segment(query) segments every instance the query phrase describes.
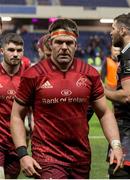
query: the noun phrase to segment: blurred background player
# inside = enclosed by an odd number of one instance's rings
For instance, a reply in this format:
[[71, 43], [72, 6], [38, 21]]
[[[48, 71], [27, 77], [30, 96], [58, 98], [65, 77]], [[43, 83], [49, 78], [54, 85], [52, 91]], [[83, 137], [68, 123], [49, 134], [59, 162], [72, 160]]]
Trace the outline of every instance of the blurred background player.
[[51, 50], [49, 42], [50, 40], [50, 34], [46, 34], [42, 36], [37, 43], [37, 48], [40, 59], [40, 60], [48, 58], [51, 56]]
[[111, 56], [107, 57], [106, 58], [103, 63], [101, 71], [101, 78], [103, 82], [104, 82], [106, 87], [112, 89], [116, 89], [117, 83], [117, 71], [119, 64], [117, 56], [120, 54], [120, 47], [116, 47], [112, 46], [111, 49]]
[[21, 64], [21, 60], [23, 56], [24, 48], [24, 43], [22, 38], [18, 35], [14, 33], [9, 33], [2, 37], [1, 46], [1, 52], [3, 56], [2, 63], [1, 61], [0, 68], [0, 165], [1, 169], [0, 174], [0, 178], [5, 178], [14, 179], [18, 177], [20, 170], [20, 166], [19, 161], [12, 139], [10, 131], [10, 116], [13, 102], [16, 91], [19, 84], [20, 78], [22, 74], [25, 69], [24, 68]]
[[[31, 65], [31, 60], [27, 57], [23, 55], [22, 60], [21, 62], [25, 69], [29, 68]], [[2, 19], [0, 16], [0, 47], [1, 47], [2, 33]], [[1, 55], [3, 54], [0, 54], [0, 60], [2, 58]]]
[[29, 58], [25, 56], [24, 57], [23, 55], [22, 60], [21, 62], [25, 69], [29, 68], [31, 66], [31, 62]]

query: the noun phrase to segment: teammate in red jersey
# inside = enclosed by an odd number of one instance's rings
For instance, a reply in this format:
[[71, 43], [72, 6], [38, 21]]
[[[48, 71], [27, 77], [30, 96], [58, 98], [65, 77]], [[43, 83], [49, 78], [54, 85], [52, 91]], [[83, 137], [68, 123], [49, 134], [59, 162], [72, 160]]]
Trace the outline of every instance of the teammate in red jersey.
[[30, 59], [25, 56], [23, 56], [21, 60], [21, 62], [25, 69], [29, 68], [31, 66], [31, 62]]
[[[75, 22], [69, 19], [62, 19], [62, 17], [49, 26], [49, 30], [51, 37], [51, 58], [41, 61], [26, 71], [21, 79], [21, 82], [16, 95], [12, 110], [11, 123], [11, 129], [12, 135], [20, 161], [22, 170], [26, 173], [27, 176], [33, 176], [38, 177], [41, 179], [47, 179], [51, 178], [58, 179], [88, 179], [90, 170], [91, 160], [91, 151], [88, 137], [89, 131], [88, 120], [87, 122], [86, 115], [89, 103], [91, 103], [100, 120], [105, 135], [112, 147], [112, 152], [110, 160], [111, 164], [115, 158], [117, 161], [117, 165], [115, 170], [122, 164], [122, 152], [117, 125], [113, 114], [107, 105], [99, 73], [94, 68], [83, 61], [74, 57], [75, 52], [77, 45], [78, 30]], [[35, 124], [32, 136], [32, 157], [28, 156], [25, 137], [25, 131], [23, 121], [26, 111], [26, 106], [32, 106], [34, 118], [34, 124]]]
[[51, 49], [49, 44], [50, 34], [46, 34], [42, 36], [37, 43], [37, 48], [39, 56], [41, 60], [44, 59], [49, 58], [51, 55]]
[[[0, 66], [0, 178], [7, 178], [11, 179], [11, 178], [15, 179], [19, 175], [20, 169], [19, 159], [17, 154], [15, 150], [15, 147], [12, 140], [10, 130], [10, 116], [13, 102], [17, 87], [18, 87], [21, 75], [22, 74], [24, 70], [22, 66], [21, 65], [21, 59], [23, 55], [23, 50], [24, 52], [23, 46], [24, 44], [22, 38], [18, 35], [14, 33], [10, 33], [5, 35], [2, 39], [1, 46], [1, 53], [3, 54], [3, 58], [1, 63]], [[2, 169], [3, 167], [4, 171], [2, 173]]]

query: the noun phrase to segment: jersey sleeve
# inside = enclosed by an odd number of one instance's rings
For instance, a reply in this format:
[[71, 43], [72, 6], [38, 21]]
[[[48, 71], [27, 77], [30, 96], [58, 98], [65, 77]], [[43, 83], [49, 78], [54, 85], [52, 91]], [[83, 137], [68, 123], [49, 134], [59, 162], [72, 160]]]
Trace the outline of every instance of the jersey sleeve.
[[25, 69], [25, 70], [29, 68], [31, 65], [31, 60], [28, 58], [24, 56], [22, 57], [22, 61], [21, 61], [23, 66]]
[[90, 100], [91, 102], [96, 100], [104, 96], [104, 90], [101, 79], [100, 75], [97, 71], [96, 69], [92, 68], [89, 73], [90, 75], [92, 84], [92, 88]]
[[122, 55], [119, 56], [120, 66], [120, 71], [121, 69], [120, 74], [121, 80], [125, 79], [130, 78], [130, 48], [125, 52], [120, 54]]
[[124, 68], [120, 67], [121, 68], [120, 77], [121, 81], [126, 81], [124, 80], [130, 79], [130, 59], [129, 62], [125, 63]]
[[34, 94], [34, 88], [35, 84], [34, 82], [35, 82], [34, 78], [24, 77], [25, 76], [21, 77], [21, 80], [18, 88], [17, 91], [15, 98], [15, 99], [19, 104], [24, 105], [31, 106], [33, 102]]

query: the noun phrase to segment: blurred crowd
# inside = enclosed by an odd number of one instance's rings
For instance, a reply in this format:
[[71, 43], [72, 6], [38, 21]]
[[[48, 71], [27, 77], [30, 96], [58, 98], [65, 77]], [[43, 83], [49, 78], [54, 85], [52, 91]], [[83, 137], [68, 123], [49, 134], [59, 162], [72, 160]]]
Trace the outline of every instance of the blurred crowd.
[[[89, 63], [87, 64], [90, 64], [100, 69], [103, 63], [107, 56], [110, 56], [111, 52], [111, 43], [110, 39], [109, 34], [106, 34], [106, 35], [102, 33], [98, 35], [98, 33], [94, 32], [91, 33], [89, 32], [84, 35], [82, 35], [82, 32], [81, 32], [79, 37], [77, 51], [76, 49], [75, 56], [76, 57], [78, 57]], [[13, 32], [16, 32], [21, 35], [25, 43], [24, 46], [25, 51], [24, 52], [25, 56], [27, 56], [31, 61], [33, 63], [37, 62], [39, 59], [39, 55], [37, 47], [37, 44], [39, 40], [43, 35], [45, 33], [33, 33], [29, 32], [28, 27], [23, 25], [19, 28], [14, 29]], [[3, 34], [9, 33], [8, 32], [8, 31], [3, 32]]]

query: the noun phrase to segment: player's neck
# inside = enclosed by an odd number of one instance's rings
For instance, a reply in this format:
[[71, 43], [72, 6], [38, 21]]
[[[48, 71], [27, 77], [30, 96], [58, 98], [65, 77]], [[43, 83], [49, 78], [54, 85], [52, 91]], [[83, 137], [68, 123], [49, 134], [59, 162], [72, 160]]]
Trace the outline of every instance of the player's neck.
[[67, 72], [71, 66], [73, 62], [74, 61], [72, 61], [68, 63], [64, 63], [60, 64], [56, 62], [52, 57], [51, 60], [55, 65], [61, 72]]
[[12, 66], [8, 64], [4, 61], [3, 60], [1, 64], [3, 68], [10, 76], [12, 76], [18, 72], [20, 67], [20, 64], [16, 65], [17, 66]]

